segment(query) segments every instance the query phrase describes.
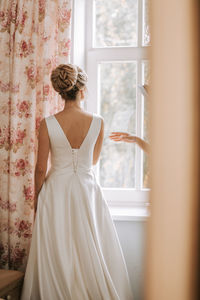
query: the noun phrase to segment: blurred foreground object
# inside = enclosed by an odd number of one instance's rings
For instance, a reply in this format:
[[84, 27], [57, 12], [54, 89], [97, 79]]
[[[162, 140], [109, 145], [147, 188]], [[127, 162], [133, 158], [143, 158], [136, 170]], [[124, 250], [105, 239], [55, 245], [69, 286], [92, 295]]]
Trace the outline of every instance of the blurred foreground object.
[[165, 1], [151, 0], [151, 27], [152, 45], [150, 51], [151, 70], [150, 115], [150, 126], [151, 148], [150, 158], [151, 172], [151, 191], [150, 195], [151, 213], [148, 223], [148, 231], [146, 245], [145, 300], [196, 300], [200, 298], [197, 291], [198, 287], [199, 257], [199, 200], [200, 162], [199, 158], [200, 148], [200, 110], [199, 71], [200, 63], [199, 22], [200, 18], [199, 11], [199, 0], [171, 0]]

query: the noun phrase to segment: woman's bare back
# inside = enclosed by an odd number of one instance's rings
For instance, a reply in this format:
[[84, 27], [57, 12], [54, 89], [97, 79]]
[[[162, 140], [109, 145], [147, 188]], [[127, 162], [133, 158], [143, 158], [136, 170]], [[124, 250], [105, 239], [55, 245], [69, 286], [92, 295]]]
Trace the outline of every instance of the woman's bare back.
[[[79, 149], [85, 138], [86, 137], [91, 124], [92, 123], [93, 115], [81, 109], [77, 108], [69, 108], [67, 109], [62, 111], [56, 114], [55, 115], [56, 118], [63, 130], [71, 146], [71, 148], [75, 149]], [[100, 154], [103, 141], [103, 119], [100, 133], [97, 140], [94, 151], [94, 163], [96, 163], [98, 159]]]
[[80, 148], [81, 145], [86, 136], [91, 124], [93, 118], [92, 114], [90, 114], [82, 110], [73, 108], [73, 109], [64, 110], [56, 114], [55, 115], [56, 118], [63, 130], [72, 148]]

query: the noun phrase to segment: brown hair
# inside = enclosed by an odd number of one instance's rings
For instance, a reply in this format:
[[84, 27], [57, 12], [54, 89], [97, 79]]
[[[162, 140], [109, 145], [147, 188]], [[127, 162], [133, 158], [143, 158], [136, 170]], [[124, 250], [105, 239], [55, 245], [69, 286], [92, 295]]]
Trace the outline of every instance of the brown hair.
[[53, 87], [61, 96], [64, 100], [76, 100], [76, 97], [80, 89], [81, 89], [86, 86], [87, 80], [87, 74], [79, 67], [75, 65], [71, 64], [61, 64], [53, 70], [51, 74], [51, 80]]

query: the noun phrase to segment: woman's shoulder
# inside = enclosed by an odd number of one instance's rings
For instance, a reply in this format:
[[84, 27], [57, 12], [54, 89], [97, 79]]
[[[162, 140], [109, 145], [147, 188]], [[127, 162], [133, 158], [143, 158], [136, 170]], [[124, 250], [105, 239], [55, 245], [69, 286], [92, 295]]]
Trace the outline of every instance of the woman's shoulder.
[[102, 115], [95, 113], [93, 113], [93, 116], [97, 118], [98, 119], [100, 119], [103, 123], [104, 121], [104, 119]]
[[48, 116], [43, 118], [41, 122], [42, 124], [46, 124], [43, 126], [47, 126], [53, 122], [52, 120], [54, 119], [54, 115], [50, 115]]
[[43, 122], [47, 120], [47, 121], [55, 117], [54, 116], [53, 114], [46, 117], [44, 117], [42, 121], [43, 121]]
[[89, 118], [93, 118], [99, 120], [101, 120], [103, 122], [104, 121], [103, 117], [99, 114], [92, 112], [84, 111], [84, 115], [88, 117]]

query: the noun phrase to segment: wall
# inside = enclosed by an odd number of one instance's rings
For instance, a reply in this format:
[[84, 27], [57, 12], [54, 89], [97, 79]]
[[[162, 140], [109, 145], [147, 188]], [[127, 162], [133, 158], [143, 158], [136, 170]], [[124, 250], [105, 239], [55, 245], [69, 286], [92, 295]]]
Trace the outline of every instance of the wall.
[[114, 221], [118, 234], [126, 262], [129, 274], [131, 285], [133, 292], [134, 296], [134, 300], [143, 300], [144, 280], [144, 259], [146, 236], [146, 221]]

